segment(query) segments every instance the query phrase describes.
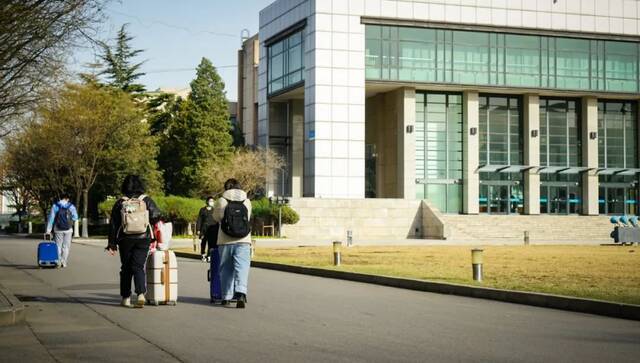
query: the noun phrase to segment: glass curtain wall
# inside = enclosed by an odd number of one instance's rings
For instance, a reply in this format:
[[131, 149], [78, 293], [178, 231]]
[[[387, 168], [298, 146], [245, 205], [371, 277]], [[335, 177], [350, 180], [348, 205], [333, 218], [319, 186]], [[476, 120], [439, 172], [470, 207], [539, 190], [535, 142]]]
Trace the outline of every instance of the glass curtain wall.
[[634, 102], [610, 101], [602, 101], [598, 105], [599, 165], [601, 169], [599, 195], [599, 214], [623, 214], [638, 215], [638, 176], [636, 172], [638, 167], [638, 143], [637, 108]]
[[524, 197], [522, 172], [500, 172], [511, 166], [521, 166], [523, 162], [523, 152], [521, 106], [521, 101], [518, 97], [481, 95], [479, 101], [479, 117], [480, 165], [487, 166], [495, 166], [497, 171], [480, 173], [480, 188], [479, 201], [481, 213], [499, 214], [523, 213]]
[[416, 97], [416, 124], [415, 128], [416, 148], [416, 176], [418, 183], [417, 188], [417, 199], [427, 199], [443, 213], [460, 213], [462, 209], [462, 188], [461, 184], [462, 172], [462, 96], [458, 94], [434, 93], [427, 93], [417, 92]]
[[304, 81], [304, 42], [303, 31], [299, 31], [267, 47], [268, 57], [268, 93], [270, 94], [294, 87], [298, 85]]
[[570, 38], [535, 35], [520, 35], [500, 33], [390, 26], [366, 25], [366, 76], [368, 80], [384, 80], [414, 82], [444, 83], [544, 88], [570, 90], [586, 90], [635, 93], [640, 91], [639, 65], [640, 59], [640, 43]]
[[580, 213], [582, 202], [581, 177], [580, 172], [582, 163], [579, 104], [577, 100], [540, 98], [540, 154], [541, 178], [540, 205], [541, 213], [558, 214], [575, 214]]

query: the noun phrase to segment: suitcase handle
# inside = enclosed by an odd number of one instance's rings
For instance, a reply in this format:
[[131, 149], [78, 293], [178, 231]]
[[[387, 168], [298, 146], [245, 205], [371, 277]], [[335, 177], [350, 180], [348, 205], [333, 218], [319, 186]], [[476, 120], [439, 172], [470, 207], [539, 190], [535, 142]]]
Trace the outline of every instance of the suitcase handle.
[[52, 241], [52, 234], [50, 233], [44, 233], [43, 238], [46, 241]]

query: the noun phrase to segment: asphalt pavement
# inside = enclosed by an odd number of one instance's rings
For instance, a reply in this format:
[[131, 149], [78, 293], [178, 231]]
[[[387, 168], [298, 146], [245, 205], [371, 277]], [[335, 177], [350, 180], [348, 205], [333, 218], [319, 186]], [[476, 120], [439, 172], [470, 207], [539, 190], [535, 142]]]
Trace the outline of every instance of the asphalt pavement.
[[206, 277], [207, 265], [194, 260], [179, 259], [179, 302], [177, 306], [148, 306], [143, 309], [128, 309], [119, 306], [118, 272], [120, 259], [108, 255], [99, 247], [76, 244], [72, 246], [68, 269], [42, 270], [35, 266], [37, 240], [0, 237], [0, 283], [17, 295], [27, 306], [27, 324], [0, 329], [0, 362], [39, 362], [54, 361], [129, 362], [134, 361], [233, 362], [396, 362], [637, 362], [640, 355], [640, 322], [462, 297], [434, 294], [258, 269], [251, 270], [247, 310], [210, 305]]

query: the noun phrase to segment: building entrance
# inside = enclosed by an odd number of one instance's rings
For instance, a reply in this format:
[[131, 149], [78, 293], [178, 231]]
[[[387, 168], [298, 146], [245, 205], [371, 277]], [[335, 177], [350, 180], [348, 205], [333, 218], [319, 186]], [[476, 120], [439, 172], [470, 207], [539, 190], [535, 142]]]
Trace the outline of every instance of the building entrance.
[[480, 209], [481, 213], [494, 214], [520, 214], [523, 205], [522, 194], [522, 186], [514, 183], [496, 184], [491, 184], [485, 184], [480, 186]]
[[638, 215], [638, 207], [637, 203], [638, 197], [638, 190], [635, 182], [623, 183], [600, 183], [599, 194], [599, 214], [620, 215]]
[[551, 183], [542, 183], [541, 186], [540, 202], [541, 212], [544, 213], [561, 215], [576, 214], [580, 212], [581, 201], [580, 196], [580, 187], [576, 186], [575, 183], [571, 184]]

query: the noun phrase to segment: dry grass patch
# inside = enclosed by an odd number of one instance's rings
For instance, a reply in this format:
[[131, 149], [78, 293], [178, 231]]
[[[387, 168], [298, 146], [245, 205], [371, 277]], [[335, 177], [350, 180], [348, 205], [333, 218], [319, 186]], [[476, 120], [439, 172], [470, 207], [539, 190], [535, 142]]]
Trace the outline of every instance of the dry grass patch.
[[[485, 279], [482, 286], [516, 290], [540, 292], [636, 304], [640, 304], [640, 247], [564, 246], [485, 246], [484, 259]], [[257, 248], [255, 260], [271, 262], [390, 276], [468, 284], [475, 284], [471, 278], [471, 268], [470, 247], [444, 246], [427, 246], [415, 247], [363, 247], [343, 248], [342, 258], [343, 264], [337, 268], [332, 265], [332, 247], [268, 248]]]

